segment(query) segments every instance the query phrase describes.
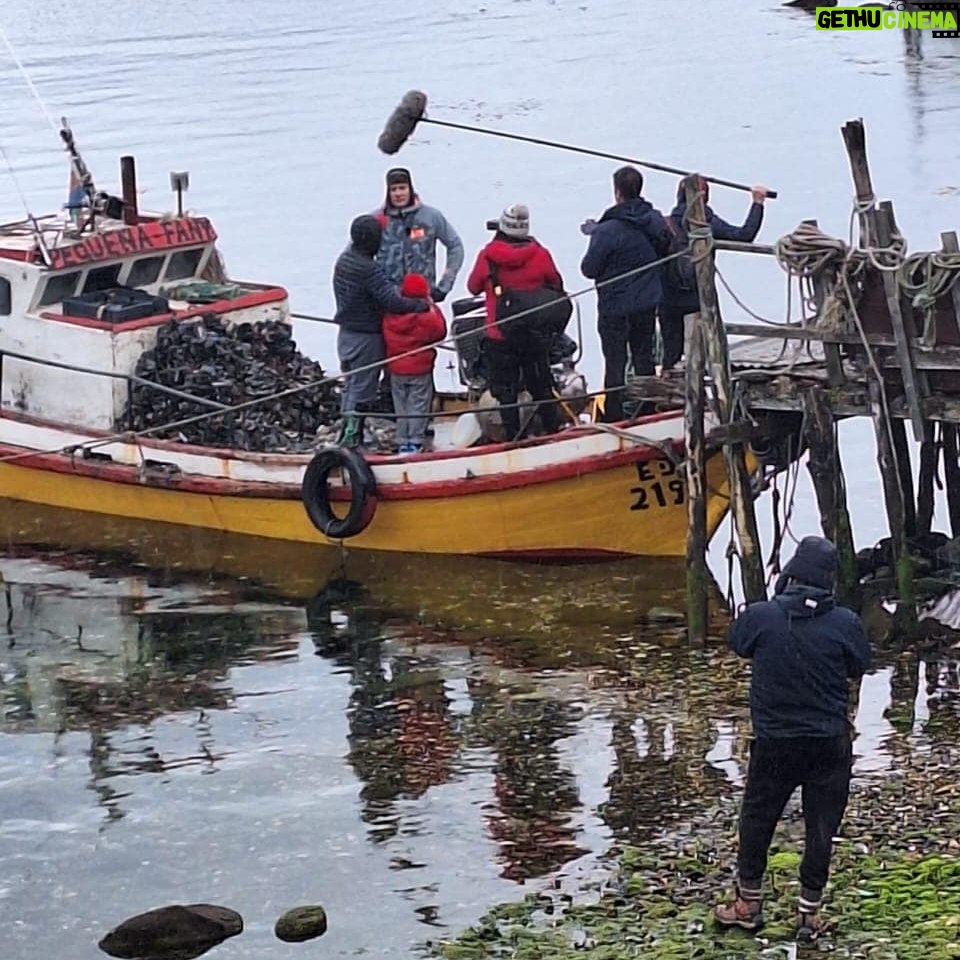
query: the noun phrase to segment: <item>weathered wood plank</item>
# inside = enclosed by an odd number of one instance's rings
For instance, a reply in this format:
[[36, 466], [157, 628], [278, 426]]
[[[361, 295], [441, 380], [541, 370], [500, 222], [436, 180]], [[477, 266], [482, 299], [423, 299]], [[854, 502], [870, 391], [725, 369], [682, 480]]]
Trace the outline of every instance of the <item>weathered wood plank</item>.
[[810, 388], [802, 396], [805, 414], [805, 432], [809, 452], [807, 464], [817, 499], [823, 534], [835, 544], [838, 550], [839, 566], [838, 594], [844, 602], [854, 601], [858, 585], [856, 557], [838, 447], [834, 430], [834, 418], [825, 393], [818, 388]]
[[872, 414], [877, 446], [877, 459], [884, 491], [884, 501], [887, 514], [899, 597], [897, 612], [900, 623], [909, 630], [916, 622], [916, 611], [913, 584], [913, 566], [907, 542], [904, 492], [901, 487], [888, 410], [882, 399], [879, 383], [871, 382], [870, 387]]
[[[696, 230], [706, 225], [705, 202], [698, 175], [687, 179], [686, 197], [690, 231], [693, 238], [691, 252], [696, 271], [700, 304], [699, 327], [704, 343], [707, 364], [715, 393], [720, 423], [729, 423], [733, 418], [733, 402], [727, 341], [718, 307], [715, 283], [715, 250], [706, 237], [695, 237]], [[726, 444], [723, 448], [730, 488], [731, 506], [734, 516], [740, 548], [741, 574], [745, 599], [749, 602], [765, 599], [766, 593], [752, 492], [743, 446]]]
[[932, 527], [935, 505], [934, 487], [940, 450], [935, 442], [935, 422], [927, 421], [924, 425], [924, 438], [920, 448], [920, 464], [918, 480], [916, 519], [916, 530], [919, 535], [930, 534]]
[[688, 518], [688, 529], [686, 545], [687, 627], [688, 640], [700, 643], [706, 640], [708, 624], [708, 578], [706, 554], [708, 544], [707, 533], [704, 417], [705, 413], [705, 361], [703, 339], [698, 319], [687, 339], [685, 350], [686, 363], [685, 382], [685, 460]]
[[958, 447], [958, 428], [956, 424], [950, 423], [944, 423], [941, 428], [942, 448], [944, 463], [944, 474], [947, 496], [948, 510], [951, 528], [951, 533], [954, 538], [960, 537], [960, 451]]
[[[896, 341], [896, 352], [905, 389], [915, 439], [921, 441], [923, 437], [923, 417], [920, 407], [920, 401], [927, 393], [915, 367], [913, 356], [913, 345], [916, 337], [911, 337], [908, 331], [912, 328], [912, 317], [908, 321], [901, 310], [900, 299], [900, 289], [894, 274], [889, 271], [883, 271], [882, 278], [887, 305]], [[880, 247], [888, 246], [892, 237], [890, 215], [883, 211], [874, 211], [877, 239]]]

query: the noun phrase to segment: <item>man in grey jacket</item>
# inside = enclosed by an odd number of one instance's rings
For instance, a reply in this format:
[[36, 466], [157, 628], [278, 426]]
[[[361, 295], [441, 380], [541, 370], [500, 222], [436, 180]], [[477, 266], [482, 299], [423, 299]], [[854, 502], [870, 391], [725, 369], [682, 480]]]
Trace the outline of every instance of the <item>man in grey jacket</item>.
[[363, 415], [371, 410], [376, 399], [377, 383], [385, 357], [382, 324], [384, 313], [402, 314], [427, 311], [430, 305], [426, 299], [412, 299], [401, 296], [397, 285], [391, 282], [375, 258], [381, 242], [382, 228], [376, 216], [362, 215], [353, 220], [350, 230], [351, 243], [337, 259], [333, 274], [333, 287], [336, 304], [335, 322], [339, 325], [337, 348], [342, 372], [346, 375], [341, 395], [341, 412], [344, 418], [343, 428], [338, 442], [347, 446], [359, 446], [363, 435]]
[[[389, 279], [399, 286], [406, 274], [417, 273], [426, 277], [431, 289], [430, 296], [435, 303], [441, 303], [451, 291], [464, 261], [464, 248], [459, 235], [440, 211], [421, 202], [413, 187], [409, 169], [399, 167], [390, 169], [386, 176], [386, 195], [384, 204], [375, 214], [384, 228], [377, 258]], [[446, 249], [446, 261], [444, 269], [438, 278], [436, 249], [438, 243]]]

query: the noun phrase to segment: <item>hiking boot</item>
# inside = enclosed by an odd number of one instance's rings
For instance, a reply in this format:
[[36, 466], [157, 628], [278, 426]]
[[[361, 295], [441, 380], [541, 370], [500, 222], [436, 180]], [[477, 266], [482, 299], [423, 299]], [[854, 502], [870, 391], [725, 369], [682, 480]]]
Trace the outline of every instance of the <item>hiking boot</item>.
[[762, 910], [762, 903], [759, 897], [744, 897], [742, 888], [735, 886], [735, 899], [730, 903], [718, 905], [714, 910], [714, 916], [716, 923], [725, 928], [737, 927], [750, 931], [759, 931], [763, 925]]
[[799, 912], [797, 918], [796, 940], [800, 943], [812, 943], [816, 941], [827, 932], [828, 926], [818, 911], [810, 912]]

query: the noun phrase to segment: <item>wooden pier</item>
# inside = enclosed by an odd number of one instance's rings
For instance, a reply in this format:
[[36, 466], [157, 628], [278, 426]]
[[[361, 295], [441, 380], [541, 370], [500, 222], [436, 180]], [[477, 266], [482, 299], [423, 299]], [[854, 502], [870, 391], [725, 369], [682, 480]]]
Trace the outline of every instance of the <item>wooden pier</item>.
[[[713, 240], [707, 228], [703, 196], [692, 180], [687, 199], [692, 258], [696, 265], [701, 309], [687, 320], [686, 377], [682, 398], [687, 414], [687, 472], [690, 500], [688, 621], [691, 638], [702, 638], [705, 622], [704, 527], [700, 521], [703, 496], [703, 445], [724, 443], [745, 600], [766, 598], [765, 577], [757, 539], [753, 489], [747, 468], [748, 452], [795, 433], [794, 460], [805, 451], [825, 535], [836, 543], [840, 556], [840, 591], [849, 600], [854, 599], [859, 581], [836, 433], [838, 419], [869, 416], [873, 423], [895, 575], [898, 618], [905, 631], [915, 622], [913, 551], [918, 539], [932, 530], [935, 478], [944, 477], [951, 537], [960, 537], [960, 462], [957, 455], [960, 418], [960, 249], [955, 231], [941, 234], [941, 250], [908, 254], [890, 202], [876, 200], [869, 170], [863, 121], [853, 120], [842, 128], [855, 191], [854, 209], [859, 237], [855, 245], [823, 234], [811, 219], [773, 245], [727, 243]], [[723, 323], [717, 305], [715, 254], [715, 250], [749, 252], [773, 258], [805, 295], [799, 323]], [[709, 407], [722, 426], [704, 436], [704, 413]], [[910, 444], [918, 444], [918, 476], [912, 476]], [[635, 382], [632, 394], [644, 396], [644, 387]], [[730, 345], [729, 336], [749, 337]]]

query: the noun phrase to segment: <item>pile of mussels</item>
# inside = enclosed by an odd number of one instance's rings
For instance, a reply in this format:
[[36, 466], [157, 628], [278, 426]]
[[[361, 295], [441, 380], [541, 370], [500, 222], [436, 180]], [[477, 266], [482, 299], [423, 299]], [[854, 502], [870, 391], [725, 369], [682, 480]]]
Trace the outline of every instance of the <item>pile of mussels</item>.
[[[156, 347], [142, 354], [134, 373], [145, 382], [133, 382], [122, 429], [151, 430], [153, 436], [197, 444], [265, 452], [307, 452], [333, 436], [339, 413], [339, 388], [334, 382], [323, 382], [327, 376], [321, 366], [298, 352], [289, 324], [273, 320], [229, 326], [217, 315], [207, 314], [195, 323], [169, 322], [158, 331]], [[157, 389], [151, 383], [173, 388], [184, 394], [231, 407], [257, 399], [276, 397], [235, 412], [213, 415], [188, 423], [179, 422], [201, 414], [211, 414], [212, 406]], [[306, 388], [280, 397], [275, 396], [298, 386]]]

